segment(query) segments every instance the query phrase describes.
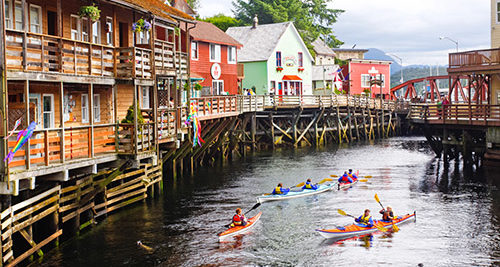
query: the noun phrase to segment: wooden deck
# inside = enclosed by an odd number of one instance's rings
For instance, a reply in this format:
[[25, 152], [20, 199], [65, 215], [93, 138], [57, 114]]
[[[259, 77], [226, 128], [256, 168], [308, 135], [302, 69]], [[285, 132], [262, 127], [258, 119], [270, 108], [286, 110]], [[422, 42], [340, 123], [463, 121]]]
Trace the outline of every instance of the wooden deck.
[[415, 123], [439, 124], [446, 125], [469, 126], [480, 126], [484, 127], [493, 126], [500, 126], [500, 105], [474, 104], [455, 104], [442, 106], [437, 104], [412, 104], [409, 115], [410, 120]]

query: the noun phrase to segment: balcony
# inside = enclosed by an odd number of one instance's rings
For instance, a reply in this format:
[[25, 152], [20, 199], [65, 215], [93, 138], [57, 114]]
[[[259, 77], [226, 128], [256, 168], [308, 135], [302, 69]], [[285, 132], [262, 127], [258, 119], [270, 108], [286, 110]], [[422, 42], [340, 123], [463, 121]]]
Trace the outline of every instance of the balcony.
[[152, 51], [148, 49], [133, 47], [129, 48], [116, 48], [116, 78], [133, 78], [152, 79]]
[[490, 49], [470, 51], [449, 54], [449, 64], [448, 73], [485, 72], [500, 71], [500, 49]]

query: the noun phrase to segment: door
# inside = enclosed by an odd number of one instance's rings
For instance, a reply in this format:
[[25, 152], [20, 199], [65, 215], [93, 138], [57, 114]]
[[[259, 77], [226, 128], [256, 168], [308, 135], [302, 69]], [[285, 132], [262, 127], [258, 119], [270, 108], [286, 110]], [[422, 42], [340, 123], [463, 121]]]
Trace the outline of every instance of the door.
[[57, 25], [57, 13], [52, 11], [47, 11], [47, 31], [48, 35], [58, 36]]
[[282, 82], [279, 82], [278, 85], [278, 95], [283, 95]]
[[119, 43], [120, 47], [128, 47], [128, 42], [129, 38], [128, 33], [128, 27], [127, 23], [124, 23], [120, 22], [119, 25]]

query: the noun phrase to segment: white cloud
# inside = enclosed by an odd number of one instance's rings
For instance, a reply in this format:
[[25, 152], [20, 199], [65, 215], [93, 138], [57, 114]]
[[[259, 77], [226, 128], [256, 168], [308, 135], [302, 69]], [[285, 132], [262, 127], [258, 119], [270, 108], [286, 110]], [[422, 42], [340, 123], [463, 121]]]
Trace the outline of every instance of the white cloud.
[[[403, 58], [405, 65], [412, 64], [447, 64], [448, 57], [447, 53], [455, 51], [455, 44], [447, 40], [439, 40], [439, 36], [447, 36], [459, 42], [460, 50], [470, 50], [490, 47], [490, 1], [486, 0], [420, 0], [416, 1], [400, 0], [334, 0], [329, 5], [333, 8], [343, 9], [347, 11], [341, 15], [333, 26], [334, 31], [338, 38], [346, 43], [343, 47], [350, 47], [355, 44], [360, 48], [376, 48], [396, 54]], [[232, 16], [232, 0], [200, 0], [200, 16], [205, 17], [220, 13]]]

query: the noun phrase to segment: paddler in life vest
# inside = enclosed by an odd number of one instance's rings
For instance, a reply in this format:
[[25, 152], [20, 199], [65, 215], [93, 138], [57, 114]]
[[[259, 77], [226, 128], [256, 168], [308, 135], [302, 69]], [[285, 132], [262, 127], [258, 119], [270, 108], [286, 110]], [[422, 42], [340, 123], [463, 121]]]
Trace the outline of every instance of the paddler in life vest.
[[348, 176], [354, 180], [354, 181], [358, 179], [358, 178], [352, 171], [352, 169], [349, 169], [349, 171]]
[[244, 226], [247, 224], [247, 220], [243, 213], [242, 212], [241, 208], [237, 208], [236, 210], [236, 214], [234, 215], [232, 219], [232, 223], [230, 225], [231, 229], [233, 227], [240, 226]]
[[280, 182], [274, 190], [273, 190], [272, 194], [275, 195], [285, 195], [291, 190], [288, 188], [283, 188], [282, 182], [281, 184]]
[[392, 221], [394, 218], [394, 214], [392, 208], [393, 207], [387, 206], [386, 209], [382, 209], [380, 212], [381, 215], [382, 213], [382, 220], [386, 222], [392, 222]]
[[373, 227], [374, 222], [373, 221], [372, 217], [370, 214], [370, 210], [368, 209], [366, 209], [363, 215], [356, 219], [354, 220], [357, 222], [362, 224], [359, 226], [368, 227]]
[[306, 183], [305, 184], [302, 188], [303, 189], [310, 189], [314, 190], [318, 189], [318, 185], [312, 184], [312, 183], [311, 179], [307, 179]]
[[344, 172], [344, 173], [338, 180], [339, 183], [352, 183], [353, 181], [354, 180], [350, 177], [349, 176], [347, 172]]

